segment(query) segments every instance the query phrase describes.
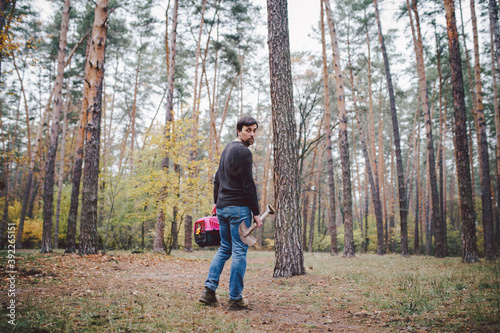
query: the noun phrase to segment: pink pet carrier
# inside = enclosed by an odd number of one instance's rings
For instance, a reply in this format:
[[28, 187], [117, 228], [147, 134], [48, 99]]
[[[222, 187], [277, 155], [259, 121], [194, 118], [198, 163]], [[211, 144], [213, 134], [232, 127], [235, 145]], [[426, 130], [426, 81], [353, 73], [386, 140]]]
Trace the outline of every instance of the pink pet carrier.
[[[220, 245], [220, 241], [219, 222], [216, 216], [212, 216], [208, 217], [204, 217], [197, 220], [194, 225], [194, 231], [195, 241], [200, 247], [215, 246]], [[215, 215], [215, 207], [212, 213]]]

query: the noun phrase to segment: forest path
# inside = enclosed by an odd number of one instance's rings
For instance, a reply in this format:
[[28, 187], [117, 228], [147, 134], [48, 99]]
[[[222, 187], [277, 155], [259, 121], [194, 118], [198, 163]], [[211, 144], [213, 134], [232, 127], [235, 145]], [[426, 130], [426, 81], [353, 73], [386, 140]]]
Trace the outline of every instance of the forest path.
[[[219, 307], [207, 307], [198, 302], [214, 251], [197, 251], [190, 253], [175, 251], [172, 256], [157, 254], [141, 254], [91, 255], [84, 257], [76, 255], [48, 254], [44, 255], [36, 254], [23, 255], [19, 261], [17, 292], [18, 331], [30, 331], [35, 328], [42, 331], [60, 331], [183, 332], [258, 332], [267, 331], [286, 332], [290, 331], [311, 332], [344, 332], [389, 331], [390, 318], [381, 311], [366, 311], [363, 304], [346, 296], [356, 291], [342, 284], [338, 278], [315, 275], [309, 271], [306, 275], [289, 278], [272, 278], [275, 255], [271, 252], [249, 252], [244, 294], [250, 300], [250, 310], [228, 311], [229, 261], [223, 271], [218, 292], [221, 303]], [[0, 301], [6, 303], [6, 292], [1, 292]]]

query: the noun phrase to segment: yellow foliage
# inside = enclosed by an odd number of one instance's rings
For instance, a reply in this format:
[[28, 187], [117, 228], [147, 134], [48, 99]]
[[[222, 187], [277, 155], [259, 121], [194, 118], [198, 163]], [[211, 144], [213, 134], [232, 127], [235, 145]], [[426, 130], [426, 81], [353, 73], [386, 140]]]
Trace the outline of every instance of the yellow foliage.
[[28, 242], [33, 244], [33, 243], [37, 244], [41, 241], [43, 229], [43, 220], [41, 219], [36, 218], [32, 219], [26, 218], [23, 230], [23, 243], [27, 243]]
[[[141, 166], [135, 170], [135, 174], [129, 181], [130, 186], [127, 195], [135, 200], [136, 204], [140, 206], [161, 204], [165, 207], [176, 208], [179, 216], [183, 216], [196, 209], [203, 211], [210, 211], [212, 203], [212, 184], [217, 160], [210, 162], [206, 156], [198, 156], [195, 160], [190, 160], [190, 153], [201, 138], [192, 138], [191, 128], [192, 124], [192, 119], [181, 119], [173, 121], [168, 127], [159, 126], [154, 127], [148, 135], [150, 139], [141, 154]], [[155, 160], [161, 160], [164, 156], [168, 156], [171, 165], [169, 169], [160, 170], [160, 163], [149, 163]]]

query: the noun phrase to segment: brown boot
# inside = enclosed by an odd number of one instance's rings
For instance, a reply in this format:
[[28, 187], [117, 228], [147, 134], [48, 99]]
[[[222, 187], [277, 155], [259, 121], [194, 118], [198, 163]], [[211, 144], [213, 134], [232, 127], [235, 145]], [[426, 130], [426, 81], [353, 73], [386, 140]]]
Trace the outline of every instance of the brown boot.
[[207, 287], [205, 287], [201, 297], [199, 300], [200, 302], [210, 306], [218, 306], [219, 303], [215, 292]]
[[249, 305], [249, 301], [245, 298], [240, 298], [242, 299], [234, 300], [229, 300], [229, 309], [232, 310], [240, 310], [247, 309]]

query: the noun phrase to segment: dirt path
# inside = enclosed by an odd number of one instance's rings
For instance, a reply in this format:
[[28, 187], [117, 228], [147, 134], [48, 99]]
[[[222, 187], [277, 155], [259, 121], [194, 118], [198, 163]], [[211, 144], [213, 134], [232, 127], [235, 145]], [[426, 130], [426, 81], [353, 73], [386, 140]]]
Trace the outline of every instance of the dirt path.
[[[335, 280], [310, 273], [297, 277], [277, 279], [272, 278], [274, 257], [249, 257], [244, 294], [250, 300], [251, 310], [229, 311], [227, 307], [228, 297], [229, 267], [225, 267], [218, 292], [222, 306], [213, 308], [201, 305], [198, 301], [210, 262], [206, 253], [194, 253], [183, 257], [147, 254], [95, 255], [82, 258], [76, 255], [64, 256], [60, 254], [26, 256], [19, 262], [18, 285], [18, 331], [37, 329], [44, 331], [96, 331], [211, 332], [215, 331], [230, 332], [292, 331], [311, 332], [344, 332], [389, 331], [389, 319], [380, 311], [371, 312], [360, 310], [360, 304], [350, 304], [343, 299], [344, 292], [341, 287], [335, 285]], [[0, 302], [6, 303], [6, 289], [1, 291]]]

